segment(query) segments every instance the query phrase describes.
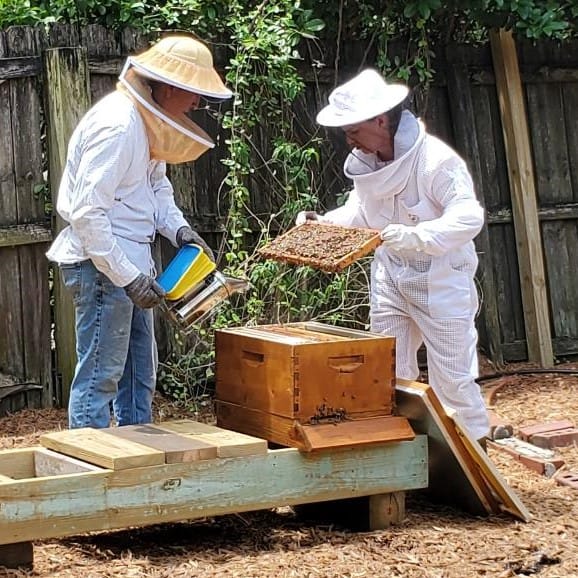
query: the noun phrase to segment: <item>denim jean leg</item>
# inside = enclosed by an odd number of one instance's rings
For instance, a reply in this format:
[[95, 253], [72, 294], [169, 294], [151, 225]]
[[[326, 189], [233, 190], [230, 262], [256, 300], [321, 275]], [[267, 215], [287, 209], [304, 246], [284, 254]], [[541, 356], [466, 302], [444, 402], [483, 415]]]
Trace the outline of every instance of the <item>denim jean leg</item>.
[[61, 266], [62, 276], [66, 286], [72, 291], [75, 306], [76, 320], [77, 362], [75, 373], [71, 387], [69, 405], [69, 424], [71, 428], [88, 427], [102, 428], [110, 425], [110, 403], [117, 394], [118, 387], [126, 362], [129, 345], [133, 305], [123, 289], [116, 286], [89, 261], [84, 261], [71, 266]]
[[152, 309], [145, 310], [134, 306], [129, 349], [123, 375], [119, 383], [118, 394], [113, 404], [116, 421], [120, 425], [152, 423], [152, 402], [156, 384], [157, 362], [157, 350], [154, 332], [154, 318]]

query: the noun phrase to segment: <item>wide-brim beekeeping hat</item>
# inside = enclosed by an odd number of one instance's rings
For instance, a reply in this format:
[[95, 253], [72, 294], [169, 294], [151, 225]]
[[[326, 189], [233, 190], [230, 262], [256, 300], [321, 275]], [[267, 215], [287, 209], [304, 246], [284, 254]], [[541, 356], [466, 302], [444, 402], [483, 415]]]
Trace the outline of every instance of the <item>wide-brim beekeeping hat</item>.
[[329, 104], [320, 111], [316, 118], [318, 124], [330, 127], [340, 127], [352, 125], [371, 119], [394, 108], [405, 100], [409, 93], [409, 88], [401, 84], [389, 83], [376, 71], [372, 69], [366, 69], [350, 80], [334, 89], [329, 96]]
[[147, 78], [175, 86], [181, 89], [213, 99], [229, 99], [233, 94], [225, 85], [214, 67], [212, 54], [207, 46], [201, 41], [193, 36], [181, 35], [175, 35], [163, 38], [143, 53], [128, 59], [128, 63], [132, 66], [138, 74]]

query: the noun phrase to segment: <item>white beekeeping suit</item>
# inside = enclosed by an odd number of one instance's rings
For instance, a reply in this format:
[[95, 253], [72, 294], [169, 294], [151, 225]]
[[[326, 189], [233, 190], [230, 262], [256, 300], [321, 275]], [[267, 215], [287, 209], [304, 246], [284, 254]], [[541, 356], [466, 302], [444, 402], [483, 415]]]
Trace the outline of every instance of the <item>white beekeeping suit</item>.
[[[324, 221], [349, 226], [369, 227], [382, 231], [383, 244], [376, 250], [371, 273], [371, 331], [396, 336], [397, 377], [415, 380], [418, 376], [417, 351], [422, 343], [426, 344], [429, 381], [443, 403], [455, 410], [475, 439], [483, 438], [489, 431], [488, 417], [476, 378], [478, 374], [477, 337], [474, 320], [478, 305], [474, 276], [478, 262], [473, 240], [483, 226], [483, 210], [476, 198], [471, 177], [463, 160], [449, 146], [426, 132], [423, 124], [408, 111], [404, 111], [395, 134], [393, 160], [384, 163], [374, 154], [354, 148], [346, 159], [344, 173], [355, 185], [345, 204], [320, 218]], [[356, 86], [355, 79], [336, 89], [354, 92], [344, 101], [354, 109], [372, 110], [372, 103], [364, 102], [364, 96], [372, 94], [365, 79]], [[335, 106], [331, 104], [319, 114], [318, 122], [331, 126], [340, 121], [330, 114]], [[377, 73], [370, 71], [377, 79], [376, 96], [390, 88]], [[380, 112], [385, 112], [404, 99], [395, 95], [393, 105], [388, 107], [386, 94]], [[344, 125], [354, 124], [345, 120]]]

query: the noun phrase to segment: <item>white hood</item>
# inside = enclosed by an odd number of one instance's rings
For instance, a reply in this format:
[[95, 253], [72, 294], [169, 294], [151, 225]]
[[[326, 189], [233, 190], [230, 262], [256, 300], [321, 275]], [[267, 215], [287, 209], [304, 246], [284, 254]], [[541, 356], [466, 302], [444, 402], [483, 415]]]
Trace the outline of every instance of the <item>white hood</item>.
[[425, 126], [409, 111], [404, 111], [394, 138], [394, 160], [387, 163], [379, 160], [374, 153], [367, 154], [358, 149], [354, 149], [347, 157], [344, 167], [344, 174], [354, 182], [356, 190], [362, 202], [367, 197], [391, 198], [403, 191], [414, 168], [419, 149], [423, 142], [425, 134]]

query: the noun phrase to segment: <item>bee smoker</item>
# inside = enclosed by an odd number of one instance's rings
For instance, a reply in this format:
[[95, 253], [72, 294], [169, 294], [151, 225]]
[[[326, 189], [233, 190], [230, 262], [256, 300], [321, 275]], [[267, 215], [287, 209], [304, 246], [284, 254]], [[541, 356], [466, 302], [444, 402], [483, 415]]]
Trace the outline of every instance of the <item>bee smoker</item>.
[[208, 317], [215, 309], [234, 294], [246, 292], [250, 285], [248, 281], [227, 276], [218, 271], [214, 271], [192, 287], [181, 297], [175, 300], [165, 300], [163, 308], [170, 319], [186, 334], [192, 332], [194, 324], [198, 324]]

